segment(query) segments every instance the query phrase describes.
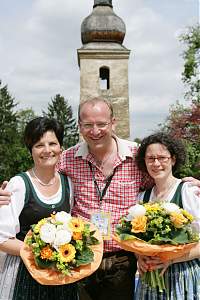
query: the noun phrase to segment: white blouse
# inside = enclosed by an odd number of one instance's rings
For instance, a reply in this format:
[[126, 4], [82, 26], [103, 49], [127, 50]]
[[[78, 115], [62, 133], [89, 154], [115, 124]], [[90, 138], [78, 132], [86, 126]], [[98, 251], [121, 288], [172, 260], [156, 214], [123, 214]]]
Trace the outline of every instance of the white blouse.
[[[182, 199], [183, 208], [188, 211], [188, 212], [194, 216], [194, 220], [192, 224], [196, 231], [200, 233], [200, 197], [195, 193], [200, 189], [196, 186], [195, 186], [188, 182], [185, 182], [182, 187], [181, 193]], [[182, 179], [178, 180], [173, 188], [170, 192], [165, 199], [166, 202], [170, 202], [178, 186], [181, 181], [181, 180]], [[149, 202], [153, 202], [157, 201], [157, 200], [154, 193], [154, 188], [153, 188], [150, 195], [150, 199]], [[138, 200], [143, 200], [144, 194], [146, 192], [143, 192], [138, 195]]]
[[[0, 207], [0, 243], [4, 242], [11, 238], [15, 237], [20, 230], [19, 217], [22, 210], [24, 206], [25, 196], [25, 184], [23, 179], [19, 176], [14, 176], [16, 177], [11, 178], [6, 188], [6, 189], [12, 193], [11, 197], [11, 201], [9, 205], [5, 205]], [[53, 196], [49, 197], [42, 195], [35, 185], [31, 179], [28, 172], [26, 172], [30, 179], [33, 185], [37, 195], [42, 202], [48, 204], [55, 204], [60, 201], [62, 196], [62, 192], [61, 183], [58, 191]], [[68, 176], [70, 191], [70, 206], [72, 209], [73, 203], [73, 189], [71, 180]]]

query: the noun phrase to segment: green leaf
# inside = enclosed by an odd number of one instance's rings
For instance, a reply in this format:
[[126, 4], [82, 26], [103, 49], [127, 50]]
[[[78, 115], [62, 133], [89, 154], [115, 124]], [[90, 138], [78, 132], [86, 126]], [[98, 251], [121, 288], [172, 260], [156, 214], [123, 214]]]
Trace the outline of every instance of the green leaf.
[[89, 245], [94, 245], [99, 244], [99, 243], [98, 239], [93, 236], [88, 236], [86, 240], [86, 244]]
[[188, 236], [187, 232], [186, 232], [182, 230], [183, 231], [178, 231], [173, 234], [173, 239], [172, 239], [175, 243], [180, 244], [184, 244], [189, 242]]
[[49, 268], [53, 267], [54, 263], [54, 262], [46, 260], [42, 260], [42, 259], [38, 257], [34, 257], [36, 264], [41, 268]]
[[137, 237], [133, 235], [125, 233], [121, 234], [119, 235], [121, 236], [119, 236], [121, 240], [130, 240], [137, 239]]
[[82, 252], [77, 255], [76, 260], [76, 265], [77, 267], [83, 265], [85, 265], [92, 262], [94, 257], [94, 254], [91, 249], [87, 247], [88, 248], [85, 248]]

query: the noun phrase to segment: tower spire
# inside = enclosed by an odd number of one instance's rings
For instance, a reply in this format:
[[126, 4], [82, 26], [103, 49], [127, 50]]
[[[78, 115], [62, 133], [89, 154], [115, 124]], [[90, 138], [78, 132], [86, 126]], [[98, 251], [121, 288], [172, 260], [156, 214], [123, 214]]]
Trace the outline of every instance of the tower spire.
[[92, 7], [101, 6], [108, 6], [112, 7], [112, 0], [94, 0], [94, 6]]
[[81, 27], [81, 33], [82, 43], [85, 44], [93, 42], [113, 42], [117, 43], [122, 44], [124, 39], [126, 29], [125, 28], [125, 24], [121, 18], [114, 13], [112, 4], [112, 0], [94, 0], [94, 4], [92, 13], [87, 17], [83, 21]]

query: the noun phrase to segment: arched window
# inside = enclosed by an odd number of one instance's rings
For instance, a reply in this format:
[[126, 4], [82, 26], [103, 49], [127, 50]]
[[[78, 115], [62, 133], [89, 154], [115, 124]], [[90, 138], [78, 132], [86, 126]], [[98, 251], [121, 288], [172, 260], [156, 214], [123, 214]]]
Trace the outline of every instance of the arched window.
[[110, 72], [108, 67], [102, 67], [99, 69], [99, 73], [100, 89], [103, 90], [108, 90], [110, 87]]

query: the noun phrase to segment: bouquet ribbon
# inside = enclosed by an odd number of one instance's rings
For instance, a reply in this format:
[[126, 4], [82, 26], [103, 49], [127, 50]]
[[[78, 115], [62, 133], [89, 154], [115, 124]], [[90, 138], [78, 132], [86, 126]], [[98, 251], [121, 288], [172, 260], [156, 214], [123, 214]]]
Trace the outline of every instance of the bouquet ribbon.
[[[60, 285], [69, 284], [75, 282], [84, 278], [90, 275], [97, 270], [101, 262], [103, 254], [103, 242], [102, 237], [100, 233], [96, 227], [91, 223], [89, 223], [91, 231], [94, 230], [96, 231], [94, 235], [99, 241], [99, 245], [92, 245], [91, 248], [94, 253], [94, 259], [92, 263], [85, 265], [83, 265], [77, 268], [70, 270], [70, 275], [65, 275], [53, 269], [49, 268], [42, 269], [37, 266], [35, 262], [31, 247], [24, 243], [20, 251], [20, 255], [26, 267], [33, 278], [39, 283], [43, 285]], [[29, 231], [26, 236], [30, 235], [32, 233]]]

